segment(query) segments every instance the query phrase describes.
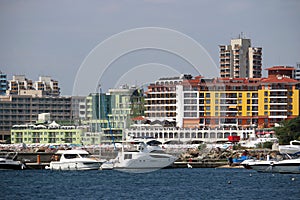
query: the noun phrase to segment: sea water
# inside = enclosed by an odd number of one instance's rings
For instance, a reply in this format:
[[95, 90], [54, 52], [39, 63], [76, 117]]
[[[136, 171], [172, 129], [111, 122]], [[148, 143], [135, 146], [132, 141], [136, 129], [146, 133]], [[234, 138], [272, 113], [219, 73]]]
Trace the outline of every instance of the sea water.
[[149, 173], [136, 174], [113, 171], [59, 171], [37, 170], [0, 170], [0, 199], [48, 199], [46, 200], [58, 199], [154, 199], [158, 200], [163, 199], [245, 199], [279, 199], [281, 200], [294, 199], [300, 200], [300, 175], [284, 174], [259, 173], [253, 170], [239, 169], [189, 169], [164, 169]]

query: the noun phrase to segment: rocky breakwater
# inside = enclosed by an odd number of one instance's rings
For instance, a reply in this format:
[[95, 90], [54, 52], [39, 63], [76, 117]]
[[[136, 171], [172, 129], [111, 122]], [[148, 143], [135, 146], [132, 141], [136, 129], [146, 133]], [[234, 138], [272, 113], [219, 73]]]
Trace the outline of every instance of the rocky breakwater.
[[244, 160], [253, 158], [263, 160], [267, 159], [267, 155], [271, 159], [281, 159], [283, 155], [280, 155], [278, 151], [274, 151], [270, 149], [249, 149], [238, 147], [223, 149], [218, 148], [208, 147], [205, 145], [200, 145], [196, 148], [192, 148], [188, 149], [180, 155], [178, 160], [174, 163], [173, 167], [178, 168], [209, 168], [226, 167], [230, 168], [243, 167], [239, 164]]

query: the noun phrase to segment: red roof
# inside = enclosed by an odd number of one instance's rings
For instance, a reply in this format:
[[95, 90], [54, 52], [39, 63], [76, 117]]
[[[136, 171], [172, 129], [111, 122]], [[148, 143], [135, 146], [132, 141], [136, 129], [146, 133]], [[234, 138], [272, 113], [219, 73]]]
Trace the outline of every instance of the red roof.
[[299, 83], [299, 81], [297, 81], [297, 80], [282, 76], [277, 76], [279, 77], [274, 77], [264, 78], [260, 81], [263, 83]]
[[138, 116], [131, 119], [134, 121], [141, 121], [145, 119], [143, 116]]
[[292, 71], [296, 69], [294, 67], [286, 66], [274, 66], [270, 68], [266, 68], [265, 70], [281, 70]]

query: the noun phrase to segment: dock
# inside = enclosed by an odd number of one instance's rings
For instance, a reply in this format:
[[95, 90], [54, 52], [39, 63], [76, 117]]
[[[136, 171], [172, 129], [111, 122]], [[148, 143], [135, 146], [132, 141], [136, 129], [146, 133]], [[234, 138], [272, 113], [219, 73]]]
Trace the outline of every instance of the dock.
[[227, 165], [227, 161], [225, 160], [216, 160], [210, 159], [212, 160], [206, 160], [195, 162], [178, 161], [173, 163], [174, 164], [170, 167], [173, 168], [188, 168], [188, 164], [189, 165], [193, 168], [216, 168]]

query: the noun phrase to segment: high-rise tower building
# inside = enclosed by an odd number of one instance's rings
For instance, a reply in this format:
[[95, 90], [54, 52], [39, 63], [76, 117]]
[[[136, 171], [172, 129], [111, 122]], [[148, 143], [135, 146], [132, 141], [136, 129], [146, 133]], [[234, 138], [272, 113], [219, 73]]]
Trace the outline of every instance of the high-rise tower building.
[[220, 76], [223, 78], [261, 78], [262, 74], [262, 47], [251, 47], [251, 40], [246, 38], [241, 34], [238, 39], [232, 39], [230, 45], [219, 45], [220, 55]]

